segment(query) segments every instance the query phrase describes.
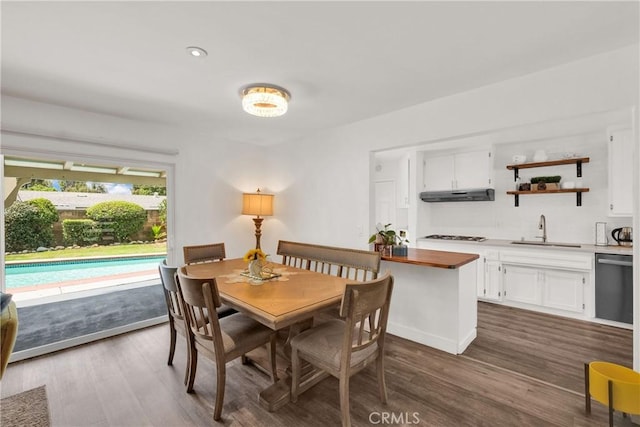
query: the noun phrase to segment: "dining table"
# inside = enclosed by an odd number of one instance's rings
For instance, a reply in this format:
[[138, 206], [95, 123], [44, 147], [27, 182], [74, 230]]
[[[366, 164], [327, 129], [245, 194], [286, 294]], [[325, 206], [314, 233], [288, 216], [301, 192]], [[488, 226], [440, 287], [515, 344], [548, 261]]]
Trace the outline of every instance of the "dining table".
[[[222, 302], [247, 316], [276, 331], [289, 328], [289, 335], [283, 352], [285, 357], [291, 354], [288, 344], [291, 338], [301, 330], [301, 325], [308, 325], [315, 315], [332, 307], [340, 306], [345, 287], [349, 279], [275, 263], [267, 263], [263, 269], [263, 279], [249, 276], [247, 264], [242, 258], [211, 262], [186, 265], [186, 271], [189, 276], [201, 278], [215, 278], [219, 294]], [[260, 404], [270, 411], [274, 411], [290, 401], [290, 365], [286, 375], [260, 393], [259, 400]], [[321, 371], [307, 370], [302, 378], [300, 389], [302, 393], [329, 375]]]

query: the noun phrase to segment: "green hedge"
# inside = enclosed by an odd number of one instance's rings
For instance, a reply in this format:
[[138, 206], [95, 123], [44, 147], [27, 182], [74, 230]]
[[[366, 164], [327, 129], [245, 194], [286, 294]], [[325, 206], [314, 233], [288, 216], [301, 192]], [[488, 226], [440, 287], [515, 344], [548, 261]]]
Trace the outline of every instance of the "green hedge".
[[101, 231], [94, 220], [86, 219], [80, 219], [76, 220], [72, 219], [65, 219], [62, 223], [63, 237], [66, 245], [73, 245], [86, 246], [97, 242], [100, 238]]
[[52, 224], [58, 220], [58, 214], [53, 205], [48, 199], [35, 199], [27, 202], [14, 202], [10, 207], [5, 210], [5, 250], [8, 252], [13, 252], [25, 250], [34, 250], [40, 247], [50, 247], [54, 242]]
[[108, 222], [112, 228], [115, 239], [119, 242], [128, 241], [132, 235], [134, 235], [143, 229], [147, 216], [146, 211], [141, 206], [131, 202], [121, 201], [109, 201], [96, 204], [87, 209], [86, 216], [97, 222], [104, 223]]

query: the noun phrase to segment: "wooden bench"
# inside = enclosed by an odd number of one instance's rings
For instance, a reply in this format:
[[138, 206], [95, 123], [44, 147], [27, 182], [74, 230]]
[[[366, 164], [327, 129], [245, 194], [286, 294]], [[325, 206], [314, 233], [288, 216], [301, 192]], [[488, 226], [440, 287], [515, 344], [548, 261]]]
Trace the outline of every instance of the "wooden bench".
[[376, 279], [379, 271], [381, 256], [379, 252], [319, 245], [286, 241], [279, 241], [277, 254], [282, 256], [282, 264], [290, 266], [345, 278], [357, 281], [366, 281]]

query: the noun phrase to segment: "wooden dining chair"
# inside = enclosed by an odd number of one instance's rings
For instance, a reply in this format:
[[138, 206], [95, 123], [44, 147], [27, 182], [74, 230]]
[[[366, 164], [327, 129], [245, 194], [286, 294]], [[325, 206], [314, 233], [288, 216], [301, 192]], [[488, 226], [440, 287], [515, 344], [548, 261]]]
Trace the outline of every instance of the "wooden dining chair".
[[174, 356], [177, 336], [178, 333], [184, 337], [187, 350], [187, 360], [185, 372], [184, 383], [187, 384], [189, 369], [188, 365], [190, 360], [188, 343], [186, 341], [187, 335], [185, 322], [181, 306], [179, 302], [178, 290], [175, 276], [177, 269], [176, 267], [171, 267], [166, 264], [166, 259], [159, 264], [159, 273], [164, 293], [168, 313], [170, 336], [169, 356], [167, 364], [172, 365]]
[[214, 243], [211, 244], [183, 246], [183, 255], [185, 264], [192, 264], [206, 262], [211, 262], [223, 260], [226, 256], [225, 247], [224, 243]]
[[385, 404], [387, 400], [384, 367], [384, 342], [390, 302], [393, 286], [393, 277], [387, 272], [383, 277], [371, 281], [347, 284], [343, 296], [340, 313], [344, 320], [334, 319], [307, 330], [296, 336], [291, 341], [292, 376], [291, 387], [291, 398], [294, 403], [298, 398], [302, 359], [339, 379], [339, 386], [342, 426], [350, 426], [349, 393], [349, 385], [350, 377], [363, 369], [373, 361], [377, 361], [377, 371], [380, 399]]
[[218, 421], [221, 417], [225, 389], [226, 375], [226, 364], [252, 350], [264, 345], [268, 345], [269, 361], [271, 370], [270, 375], [273, 382], [277, 382], [276, 363], [276, 335], [275, 331], [240, 313], [234, 314], [221, 319], [216, 316], [210, 316], [206, 322], [207, 313], [215, 313], [217, 308], [221, 305], [215, 278], [202, 279], [188, 276], [185, 268], [181, 267], [177, 273], [179, 294], [188, 330], [188, 341], [190, 348], [189, 374], [187, 384], [187, 392], [193, 391], [199, 353], [215, 362], [217, 375], [216, 397], [213, 419]]
[[345, 278], [357, 281], [373, 280], [377, 277], [379, 270], [381, 257], [380, 252], [320, 245], [279, 240], [277, 250], [277, 254], [282, 256], [282, 264], [294, 267]]
[[[183, 246], [183, 251], [184, 261], [186, 265], [208, 262], [222, 261], [226, 257], [225, 244], [223, 243], [215, 243], [211, 244], [195, 245], [187, 246]], [[219, 319], [220, 318], [236, 313], [238, 311], [224, 304], [222, 304], [217, 310]]]

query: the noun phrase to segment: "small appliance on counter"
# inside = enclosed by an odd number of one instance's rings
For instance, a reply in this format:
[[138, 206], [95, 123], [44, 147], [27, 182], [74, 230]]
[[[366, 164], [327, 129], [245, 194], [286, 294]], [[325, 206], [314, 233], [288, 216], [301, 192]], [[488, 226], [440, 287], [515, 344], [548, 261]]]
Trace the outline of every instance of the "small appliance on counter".
[[608, 240], [606, 232], [606, 223], [604, 222], [596, 222], [595, 233], [595, 245], [598, 246], [607, 246], [608, 244]]
[[633, 233], [632, 231], [632, 227], [623, 227], [612, 230], [611, 235], [614, 240], [621, 246], [632, 247], [632, 237]]

